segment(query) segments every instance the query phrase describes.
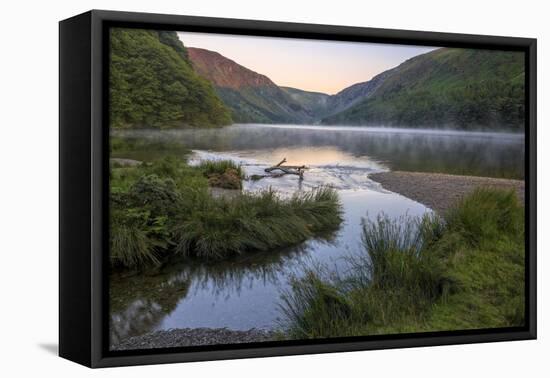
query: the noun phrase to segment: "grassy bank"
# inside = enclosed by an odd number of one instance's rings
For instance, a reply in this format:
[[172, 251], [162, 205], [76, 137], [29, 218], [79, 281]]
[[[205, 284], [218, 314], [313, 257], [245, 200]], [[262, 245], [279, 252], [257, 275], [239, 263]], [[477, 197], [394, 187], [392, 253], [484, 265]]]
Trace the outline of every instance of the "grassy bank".
[[[115, 267], [136, 268], [158, 263], [173, 254], [206, 259], [220, 259], [236, 255], [270, 250], [300, 243], [311, 237], [323, 237], [338, 228], [341, 222], [341, 207], [336, 192], [324, 187], [283, 200], [273, 191], [268, 190], [257, 194], [244, 193], [230, 198], [213, 198], [208, 189], [212, 186], [235, 189], [239, 189], [244, 175], [240, 167], [229, 161], [209, 162], [190, 167], [182, 158], [169, 156], [142, 163], [137, 166], [111, 166], [111, 265]], [[123, 151], [125, 147], [118, 146], [118, 152]], [[139, 152], [139, 148], [133, 146], [132, 150]]]
[[524, 323], [524, 222], [523, 209], [513, 192], [491, 189], [478, 189], [445, 214], [443, 218], [430, 214], [421, 219], [406, 218], [391, 220], [383, 216], [374, 221], [364, 220], [363, 225], [362, 241], [364, 248], [364, 255], [351, 258], [353, 272], [344, 278], [331, 276], [321, 270], [311, 271], [304, 277], [293, 281], [292, 289], [283, 295], [282, 310], [286, 318], [283, 326], [286, 336], [292, 338], [317, 338], [343, 336], [518, 326]]

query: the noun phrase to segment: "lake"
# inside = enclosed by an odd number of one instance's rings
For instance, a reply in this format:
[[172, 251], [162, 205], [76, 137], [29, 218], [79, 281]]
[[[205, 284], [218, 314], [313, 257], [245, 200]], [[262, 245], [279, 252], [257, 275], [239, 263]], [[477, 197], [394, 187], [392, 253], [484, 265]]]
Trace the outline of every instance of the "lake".
[[338, 191], [344, 209], [344, 221], [339, 231], [325, 240], [310, 240], [297, 247], [233, 259], [219, 263], [182, 262], [174, 261], [146, 274], [128, 275], [112, 274], [110, 287], [111, 309], [111, 341], [115, 343], [122, 339], [156, 330], [203, 327], [247, 330], [251, 328], [274, 329], [280, 324], [280, 296], [289, 286], [292, 278], [301, 276], [309, 269], [323, 266], [342, 276], [349, 270], [348, 257], [361, 252], [361, 221], [365, 218], [375, 219], [381, 212], [393, 218], [418, 216], [431, 211], [423, 205], [405, 197], [388, 191], [368, 178], [371, 173], [392, 170], [451, 173], [523, 179], [524, 175], [524, 137], [519, 134], [376, 128], [246, 124], [213, 129], [115, 131], [113, 135], [126, 138], [138, 138], [179, 143], [192, 150], [191, 165], [206, 159], [230, 159], [239, 163], [247, 175], [262, 174], [264, 169], [286, 158], [289, 165], [305, 165], [309, 167], [302, 180], [292, 175], [244, 182], [244, 190], [253, 192], [271, 187], [286, 196], [323, 185], [330, 185]]

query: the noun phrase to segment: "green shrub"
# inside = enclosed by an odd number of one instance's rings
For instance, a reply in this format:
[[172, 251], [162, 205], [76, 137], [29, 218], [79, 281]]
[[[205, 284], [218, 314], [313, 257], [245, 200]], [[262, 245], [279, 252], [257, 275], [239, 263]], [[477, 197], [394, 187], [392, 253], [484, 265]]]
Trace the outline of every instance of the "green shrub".
[[143, 175], [130, 187], [129, 194], [134, 197], [136, 204], [149, 209], [154, 215], [163, 216], [168, 216], [173, 214], [177, 209], [180, 195], [173, 179], [169, 178], [161, 178], [154, 174], [150, 175]]

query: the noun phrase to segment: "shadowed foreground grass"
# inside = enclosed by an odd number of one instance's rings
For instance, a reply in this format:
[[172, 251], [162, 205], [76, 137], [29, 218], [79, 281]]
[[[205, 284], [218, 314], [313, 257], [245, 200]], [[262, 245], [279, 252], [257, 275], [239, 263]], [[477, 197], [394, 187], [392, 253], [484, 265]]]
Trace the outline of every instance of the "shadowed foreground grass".
[[269, 190], [256, 194], [244, 193], [228, 198], [213, 198], [208, 190], [214, 175], [219, 175], [223, 181], [228, 173], [240, 183], [242, 173], [241, 168], [227, 161], [205, 163], [195, 167], [190, 166], [181, 159], [170, 157], [132, 167], [112, 167], [111, 172], [111, 265], [115, 267], [136, 268], [158, 263], [173, 254], [210, 259], [220, 259], [240, 254], [264, 251], [296, 244], [312, 237], [322, 237], [337, 229], [342, 221], [341, 214], [341, 205], [335, 191], [329, 188], [319, 188], [310, 192], [298, 194], [288, 199], [282, 199], [274, 192]]
[[381, 215], [375, 222], [364, 220], [362, 238], [364, 255], [351, 258], [353, 272], [347, 277], [332, 277], [322, 269], [311, 271], [304, 277], [293, 281], [292, 288], [283, 295], [281, 309], [285, 317], [282, 326], [285, 337], [297, 339], [380, 334], [521, 326], [524, 322], [524, 220], [523, 209], [513, 192], [480, 188], [465, 198], [442, 218], [429, 214], [421, 218], [402, 218], [395, 221]]

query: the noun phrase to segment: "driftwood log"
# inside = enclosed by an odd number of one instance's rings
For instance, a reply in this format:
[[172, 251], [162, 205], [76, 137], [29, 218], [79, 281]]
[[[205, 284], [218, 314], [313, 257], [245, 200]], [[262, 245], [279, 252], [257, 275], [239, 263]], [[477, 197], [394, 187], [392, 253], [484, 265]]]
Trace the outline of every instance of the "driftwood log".
[[264, 169], [264, 171], [269, 174], [263, 175], [253, 175], [250, 179], [257, 180], [267, 177], [279, 177], [283, 176], [287, 174], [298, 175], [303, 180], [303, 175], [305, 170], [310, 169], [304, 165], [299, 166], [283, 165], [287, 160], [285, 158], [275, 165]]

